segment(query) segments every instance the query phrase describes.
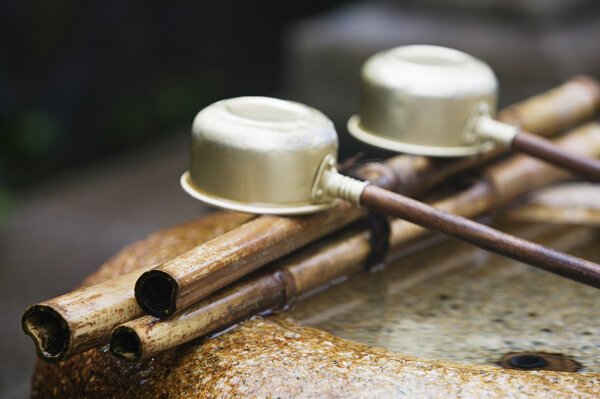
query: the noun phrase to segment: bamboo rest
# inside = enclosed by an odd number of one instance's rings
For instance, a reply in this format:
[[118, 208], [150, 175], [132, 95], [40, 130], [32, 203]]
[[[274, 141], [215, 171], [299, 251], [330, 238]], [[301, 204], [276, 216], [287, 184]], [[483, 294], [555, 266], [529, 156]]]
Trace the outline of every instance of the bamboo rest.
[[[163, 321], [148, 315], [121, 325], [114, 330], [111, 339], [111, 350], [115, 355], [127, 360], [136, 361], [151, 357], [165, 350], [218, 330], [250, 315], [284, 307], [299, 298], [347, 275], [363, 271], [370, 251], [369, 232], [364, 230], [349, 234], [331, 237], [324, 242], [316, 243], [272, 264], [268, 269], [252, 275], [247, 279], [235, 283], [200, 301], [168, 319]], [[542, 163], [523, 156], [517, 156], [485, 170], [488, 179], [483, 179], [467, 189], [434, 204], [436, 208], [470, 217], [487, 213], [498, 206], [495, 187], [520, 187], [519, 192], [512, 190], [501, 197], [504, 204], [529, 190], [567, 178], [566, 174]], [[600, 125], [591, 125], [574, 132], [560, 141], [560, 145], [578, 153], [582, 151], [590, 155], [600, 156]], [[424, 235], [427, 230], [401, 219], [392, 221], [390, 243], [390, 259], [404, 249], [405, 245]], [[587, 147], [593, 143], [597, 146], [594, 155]]]
[[[57, 361], [106, 343], [111, 329], [121, 322], [134, 319], [142, 314], [142, 310], [135, 304], [132, 288], [136, 275], [167, 259], [159, 257], [149, 260], [144, 269], [135, 272], [130, 283], [117, 284], [113, 280], [57, 298], [28, 309], [23, 318], [23, 330], [33, 337], [40, 358], [49, 361]], [[600, 102], [600, 91], [595, 81], [585, 78], [577, 78], [569, 81], [558, 88], [500, 112], [499, 118], [512, 123], [518, 123], [530, 130], [540, 134], [549, 135], [586, 118], [595, 112]], [[364, 169], [388, 181], [395, 180], [397, 184], [394, 189], [412, 195], [421, 195], [443, 180], [462, 171], [485, 163], [503, 152], [499, 149], [481, 156], [457, 160], [435, 159], [411, 156], [398, 156], [386, 162], [388, 172], [382, 172], [381, 167], [365, 165]], [[488, 173], [494, 191], [499, 197], [499, 203], [509, 201], [534, 188], [531, 181], [541, 186], [557, 180], [567, 178], [564, 174], [535, 162], [523, 160], [516, 163], [509, 162], [506, 167], [497, 169], [496, 173]], [[599, 156], [597, 128], [590, 128], [561, 143], [573, 151], [590, 156]], [[484, 211], [491, 202], [466, 195], [463, 200], [450, 207], [438, 204], [444, 209], [471, 217], [474, 212]], [[66, 343], [55, 346], [64, 349], [58, 353], [45, 346], [44, 336], [57, 324], [66, 326]], [[252, 219], [249, 215], [232, 214], [227, 218], [216, 214], [213, 223], [224, 223], [232, 229]], [[35, 325], [42, 319], [36, 318], [35, 310], [40, 307], [55, 310], [58, 317], [50, 326], [43, 324]], [[392, 249], [409, 236], [421, 230], [402, 221], [397, 221], [405, 224], [407, 228], [402, 234], [392, 234]], [[269, 218], [286, 220], [292, 226], [299, 222], [296, 218]], [[107, 293], [110, 286], [116, 295], [102, 295], [98, 297], [92, 292]], [[333, 271], [322, 277], [335, 277], [337, 272]], [[213, 329], [223, 328], [223, 324], [212, 324]], [[324, 283], [314, 279], [312, 286]], [[486, 191], [479, 188], [472, 193]], [[185, 248], [183, 241], [179, 247]], [[302, 284], [297, 288], [303, 291]], [[339, 261], [344, 263], [343, 256]], [[358, 245], [357, 249], [365, 246]]]

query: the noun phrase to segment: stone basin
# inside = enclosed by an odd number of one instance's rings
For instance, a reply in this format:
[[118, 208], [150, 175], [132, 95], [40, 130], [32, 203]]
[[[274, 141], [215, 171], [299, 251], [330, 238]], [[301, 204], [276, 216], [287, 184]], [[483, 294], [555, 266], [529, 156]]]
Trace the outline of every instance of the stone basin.
[[[433, 238], [408, 251], [382, 270], [362, 273], [303, 299], [290, 309], [266, 316], [257, 316], [213, 337], [196, 340], [143, 362], [133, 364], [118, 360], [103, 350], [92, 350], [58, 364], [36, 363], [32, 385], [32, 397], [379, 397], [600, 397], [599, 322], [594, 306], [600, 298], [599, 291], [453, 241]], [[576, 200], [556, 204], [539, 195], [497, 223], [503, 230], [600, 263], [600, 223], [595, 207], [600, 204], [597, 187], [593, 186], [587, 203], [575, 194]], [[124, 249], [83, 283], [91, 284], [138, 267], [168, 258], [202, 242], [222, 229], [225, 218], [221, 212], [156, 234]], [[516, 370], [502, 368], [498, 363], [504, 355], [520, 352], [550, 354], [577, 366], [578, 371]], [[526, 215], [535, 215], [536, 222], [525, 221]], [[563, 186], [569, 189], [582, 193], [581, 187]], [[570, 207], [577, 208], [577, 212], [564, 213]], [[589, 212], [588, 217], [581, 219], [581, 212]]]

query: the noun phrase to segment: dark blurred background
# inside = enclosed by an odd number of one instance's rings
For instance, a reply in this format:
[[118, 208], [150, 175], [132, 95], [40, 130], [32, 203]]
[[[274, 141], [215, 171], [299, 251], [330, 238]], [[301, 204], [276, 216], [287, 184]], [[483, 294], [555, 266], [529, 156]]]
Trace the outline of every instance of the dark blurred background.
[[172, 7], [163, 2], [135, 1], [75, 1], [41, 2], [3, 1], [0, 6], [0, 132], [0, 181], [5, 187], [19, 189], [41, 181], [64, 169], [83, 165], [108, 154], [129, 149], [139, 144], [189, 125], [195, 113], [204, 106], [218, 99], [249, 93], [272, 93], [282, 86], [282, 32], [291, 22], [337, 5], [339, 0], [327, 0], [316, 2], [183, 1]]
[[19, 318], [26, 305], [66, 292], [123, 246], [161, 228], [196, 216], [208, 210], [182, 194], [177, 185], [178, 176], [187, 166], [187, 131], [196, 112], [213, 101], [239, 95], [272, 95], [298, 100], [319, 108], [333, 119], [341, 134], [341, 157], [365, 150], [345, 134], [345, 120], [353, 113], [357, 98], [358, 72], [363, 61], [376, 51], [400, 45], [421, 43], [443, 45], [462, 49], [488, 62], [499, 76], [503, 105], [553, 87], [574, 74], [600, 75], [600, 3], [596, 0], [494, 0], [346, 1], [342, 0], [300, 1], [181, 1], [177, 3], [145, 1], [31, 1], [5, 0], [0, 3], [0, 301], [7, 305], [6, 322], [0, 324], [0, 396], [26, 396], [33, 357], [32, 343], [20, 332]]

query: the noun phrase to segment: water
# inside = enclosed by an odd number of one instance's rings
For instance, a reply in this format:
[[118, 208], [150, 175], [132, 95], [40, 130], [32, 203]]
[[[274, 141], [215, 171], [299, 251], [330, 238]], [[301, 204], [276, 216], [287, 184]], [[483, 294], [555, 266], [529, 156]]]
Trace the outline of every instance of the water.
[[[600, 372], [600, 320], [597, 309], [600, 302], [600, 291], [525, 265], [452, 240], [448, 240], [401, 259], [378, 273], [361, 273], [332, 288], [320, 292], [298, 303], [291, 313], [303, 323], [345, 338], [393, 351], [434, 359], [474, 364], [494, 364], [507, 352], [537, 352], [560, 353], [571, 357], [584, 365], [583, 372]], [[559, 226], [547, 224], [514, 223], [499, 226], [505, 231], [596, 262], [600, 262], [600, 228]]]

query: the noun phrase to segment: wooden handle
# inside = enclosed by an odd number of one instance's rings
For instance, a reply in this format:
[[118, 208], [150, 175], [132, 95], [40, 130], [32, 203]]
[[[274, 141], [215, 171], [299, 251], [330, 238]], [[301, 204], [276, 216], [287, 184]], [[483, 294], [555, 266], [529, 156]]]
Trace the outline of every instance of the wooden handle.
[[573, 154], [564, 150], [548, 140], [527, 132], [521, 131], [515, 137], [512, 143], [513, 150], [519, 151], [549, 162], [555, 165], [563, 167], [592, 181], [600, 181], [600, 160]]
[[404, 219], [432, 230], [440, 232], [485, 249], [531, 265], [579, 282], [595, 287], [600, 289], [600, 265], [563, 253], [548, 248], [505, 233], [465, 218], [442, 211], [420, 202], [369, 184], [365, 189], [361, 197], [361, 204], [374, 210]]

